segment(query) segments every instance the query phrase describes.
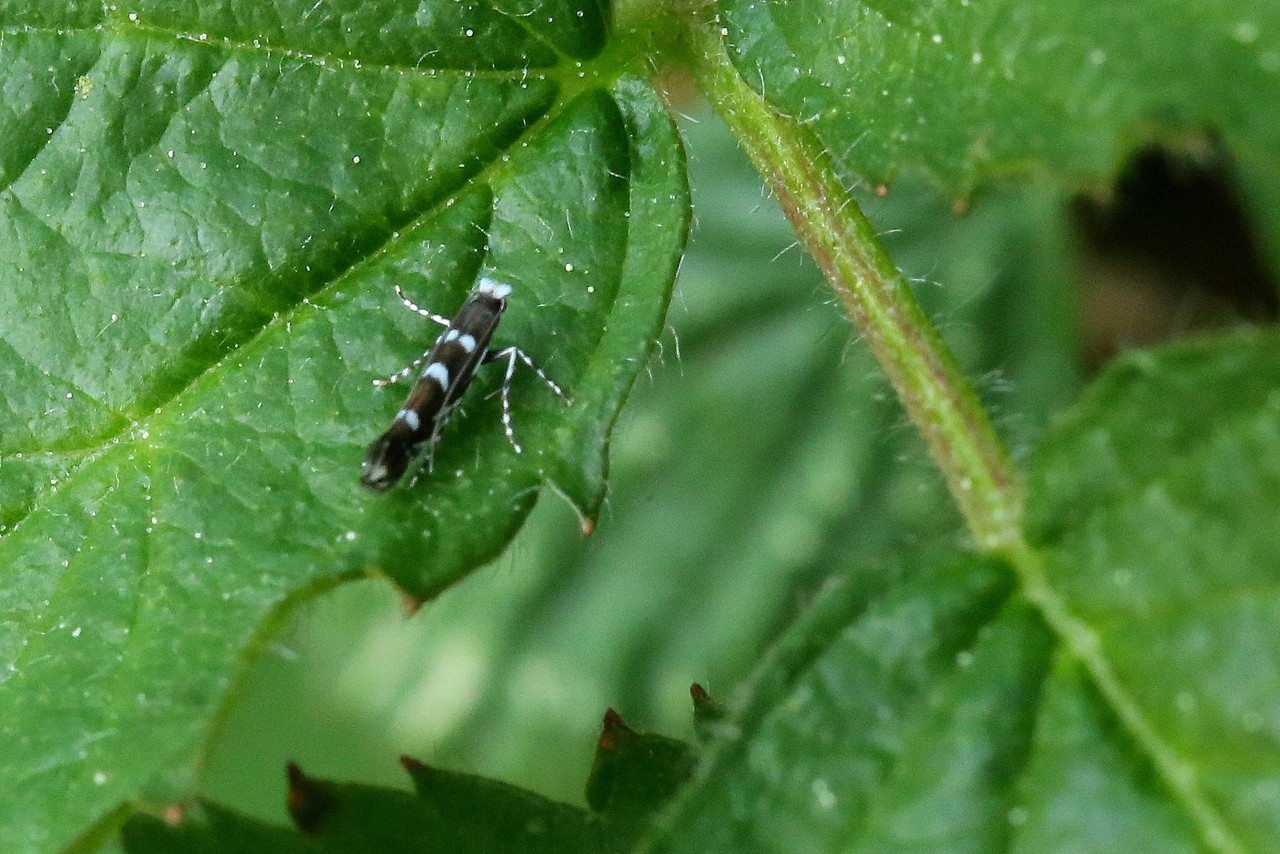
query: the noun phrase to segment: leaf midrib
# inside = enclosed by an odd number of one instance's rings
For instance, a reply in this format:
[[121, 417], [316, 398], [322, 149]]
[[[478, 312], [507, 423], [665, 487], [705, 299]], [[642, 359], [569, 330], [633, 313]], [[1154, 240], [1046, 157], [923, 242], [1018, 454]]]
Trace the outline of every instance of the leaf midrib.
[[1031, 547], [1020, 535], [1017, 542], [1010, 544], [1007, 555], [1019, 578], [1020, 588], [1067, 650], [1084, 665], [1092, 681], [1131, 737], [1152, 763], [1163, 782], [1184, 807], [1189, 817], [1200, 829], [1201, 837], [1209, 847], [1230, 854], [1244, 854], [1247, 850], [1229, 829], [1223, 816], [1200, 786], [1194, 764], [1182, 756], [1161, 734], [1116, 672], [1104, 651], [1101, 638], [1086, 620], [1073, 613], [1064, 598], [1051, 586], [1042, 552]]
[[[72, 475], [83, 470], [116, 445], [121, 437], [138, 430], [145, 430], [165, 414], [168, 408], [213, 376], [246, 349], [266, 335], [296, 319], [299, 310], [317, 307], [324, 297], [336, 291], [361, 270], [393, 252], [394, 247], [447, 206], [448, 202], [470, 187], [485, 183], [495, 172], [509, 168], [503, 159], [504, 154], [518, 149], [522, 141], [535, 137], [544, 127], [557, 119], [586, 87], [559, 87], [555, 98], [544, 113], [512, 137], [506, 146], [497, 150], [485, 165], [470, 175], [455, 191], [439, 197], [403, 223], [388, 231], [384, 240], [366, 254], [353, 257], [347, 266], [336, 271], [329, 281], [309, 291], [297, 292], [254, 331], [245, 330], [244, 336], [201, 371], [193, 372], [185, 381], [174, 385], [170, 394], [160, 401], [149, 403], [146, 415], [122, 412], [119, 429], [101, 435], [100, 441], [74, 449], [87, 457], [60, 484], [37, 498], [24, 514], [12, 520], [6, 537], [15, 533], [25, 520], [41, 509], [44, 503], [62, 489], [72, 488], [74, 481]], [[478, 76], [471, 72], [455, 71], [452, 75], [467, 78]], [[514, 74], [524, 79], [518, 72], [496, 73], [492, 75], [508, 78]], [[168, 38], [181, 38], [174, 33], [163, 33]], [[261, 54], [266, 49], [247, 46]], [[216, 44], [199, 42], [215, 49]], [[49, 450], [37, 447], [33, 452]]]

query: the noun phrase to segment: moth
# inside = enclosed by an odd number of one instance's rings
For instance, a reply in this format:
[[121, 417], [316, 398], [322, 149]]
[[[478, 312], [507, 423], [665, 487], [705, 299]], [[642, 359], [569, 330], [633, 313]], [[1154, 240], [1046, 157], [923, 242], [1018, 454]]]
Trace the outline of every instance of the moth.
[[396, 484], [422, 450], [432, 451], [451, 412], [469, 386], [478, 368], [490, 362], [506, 360], [507, 366], [501, 389], [503, 431], [516, 453], [522, 452], [512, 426], [510, 387], [518, 359], [526, 363], [554, 393], [571, 406], [573, 400], [533, 362], [529, 356], [514, 345], [497, 351], [489, 347], [513, 287], [484, 276], [451, 320], [414, 305], [397, 285], [396, 292], [407, 309], [446, 327], [428, 351], [402, 371], [374, 383], [381, 388], [407, 378], [421, 366], [418, 379], [388, 429], [370, 444], [362, 468], [361, 485], [383, 492]]

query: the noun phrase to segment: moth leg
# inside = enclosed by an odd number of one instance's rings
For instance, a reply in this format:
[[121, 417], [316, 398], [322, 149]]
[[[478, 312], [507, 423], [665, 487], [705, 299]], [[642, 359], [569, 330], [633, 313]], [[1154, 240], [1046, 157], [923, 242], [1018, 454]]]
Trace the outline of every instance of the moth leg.
[[548, 377], [532, 360], [526, 353], [514, 346], [498, 350], [488, 350], [482, 360], [482, 364], [505, 359], [507, 364], [500, 391], [502, 403], [502, 417], [504, 432], [510, 444], [517, 453], [522, 453], [522, 449], [515, 436], [512, 419], [512, 411], [510, 399], [510, 390], [518, 359], [522, 361], [532, 369], [551, 391], [564, 400], [567, 404], [572, 405], [572, 400], [561, 387]]
[[397, 284], [394, 290], [404, 306], [415, 313], [436, 323], [447, 328], [450, 326], [451, 321], [447, 318], [420, 307], [406, 296], [401, 286]]
[[573, 404], [572, 398], [556, 383], [541, 370], [528, 354], [516, 347], [512, 346], [499, 350], [488, 350], [481, 364], [485, 364], [505, 358], [511, 362], [507, 375], [508, 381], [514, 370], [514, 358], [518, 357], [547, 385], [550, 390], [569, 405]]
[[523, 452], [515, 436], [512, 424], [510, 397], [510, 388], [520, 350], [515, 347], [509, 347], [499, 351], [488, 350], [483, 361], [487, 362], [503, 358], [507, 358], [507, 367], [501, 387], [502, 415], [503, 428], [508, 441], [518, 455]]
[[548, 387], [552, 392], [563, 400], [566, 404], [571, 406], [573, 402], [571, 397], [556, 383], [542, 371], [524, 351], [516, 349], [516, 353], [519, 357]]
[[[408, 366], [384, 378], [375, 379], [373, 383], [376, 388], [382, 388], [399, 382], [408, 378], [426, 362], [431, 353], [431, 347]], [[436, 323], [447, 328], [451, 325], [451, 320], [422, 308], [407, 297], [400, 285], [396, 284], [394, 288], [397, 295], [404, 306], [415, 313]]]
[[433, 350], [429, 349], [416, 359], [409, 365], [401, 370], [386, 377], [373, 380], [373, 385], [377, 388], [383, 388], [397, 383], [412, 376], [428, 359]]

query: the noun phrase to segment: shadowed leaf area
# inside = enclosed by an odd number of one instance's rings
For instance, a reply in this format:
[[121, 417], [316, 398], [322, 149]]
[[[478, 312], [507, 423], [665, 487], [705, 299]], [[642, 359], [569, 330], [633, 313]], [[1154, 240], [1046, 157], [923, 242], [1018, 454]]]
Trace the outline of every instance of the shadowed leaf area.
[[121, 840], [127, 854], [163, 854], [181, 852], [252, 854], [259, 852], [381, 852], [391, 854], [428, 851], [471, 852], [621, 852], [629, 850], [656, 810], [692, 770], [693, 750], [683, 743], [657, 735], [636, 733], [611, 709], [606, 713], [586, 794], [590, 810], [559, 803], [508, 784], [435, 768], [405, 757], [401, 762], [413, 782], [414, 793], [386, 788], [329, 782], [306, 776], [296, 764], [288, 765], [288, 808], [297, 833], [205, 802], [183, 808], [169, 820], [137, 813], [124, 826]]

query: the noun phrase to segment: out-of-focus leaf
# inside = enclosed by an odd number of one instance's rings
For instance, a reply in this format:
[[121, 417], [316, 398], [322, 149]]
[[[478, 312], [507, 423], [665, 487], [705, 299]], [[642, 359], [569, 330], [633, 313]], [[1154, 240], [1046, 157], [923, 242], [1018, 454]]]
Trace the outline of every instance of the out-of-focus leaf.
[[700, 684], [694, 683], [691, 692], [694, 705], [694, 719], [695, 731], [699, 738], [705, 741], [713, 736], [717, 726], [724, 721], [726, 714], [725, 708], [718, 702], [712, 698]]
[[455, 854], [573, 854], [629, 851], [653, 814], [688, 776], [694, 758], [691, 750], [680, 742], [654, 734], [633, 732], [609, 709], [598, 745], [587, 796], [594, 812], [552, 800], [499, 781], [435, 768], [405, 757], [401, 762], [414, 784], [415, 794], [388, 788], [326, 781], [306, 775], [295, 763], [288, 766], [287, 809], [300, 834], [205, 802], [169, 810], [164, 819], [146, 814], [133, 814], [122, 829], [121, 842], [127, 854], [172, 854], [207, 851], [228, 854], [274, 851], [388, 854], [445, 851]]
[[969, 3], [917, 3], [895, 0], [730, 0], [720, 5], [731, 54], [744, 79], [789, 114], [804, 119], [848, 172], [878, 184], [904, 173], [924, 173], [951, 194], [966, 195], [985, 182], [1014, 174], [1047, 176], [1068, 190], [1108, 188], [1117, 165], [1142, 145], [1158, 143], [1181, 147], [1206, 134], [1221, 140], [1234, 159], [1247, 202], [1258, 222], [1257, 235], [1280, 269], [1280, 112], [1280, 6], [1267, 0], [1147, 0], [1102, 6], [1089, 0], [1037, 3], [1003, 0]]
[[[1280, 605], [1280, 337], [1273, 329], [1178, 346], [1159, 353], [1135, 353], [1120, 360], [1088, 393], [1078, 409], [1058, 427], [1031, 469], [1029, 536], [1047, 555], [1052, 584], [1096, 638], [1097, 656], [1109, 662], [1134, 709], [1150, 722], [1156, 742], [1139, 749], [1167, 751], [1197, 808], [1214, 815], [1238, 850], [1270, 850], [1280, 846]], [[1062, 777], [1063, 799], [1081, 802], [1070, 777]], [[1069, 686], [1079, 681], [1068, 671], [1054, 684]]]
[[833, 578], [797, 625], [791, 627], [758, 674], [749, 699], [650, 850], [715, 851], [894, 851], [907, 839], [936, 851], [991, 851], [1007, 831], [1005, 813], [1012, 800], [1018, 762], [1031, 738], [1036, 697], [1051, 648], [1049, 635], [1024, 605], [1006, 604], [1011, 580], [1005, 568], [964, 556], [934, 556], [906, 565]]
[[130, 817], [121, 834], [126, 854], [264, 854], [268, 852], [332, 854], [414, 854], [424, 851], [446, 851], [458, 854], [552, 854], [602, 850], [599, 827], [582, 809], [554, 803], [488, 780], [485, 792], [465, 785], [440, 802], [400, 790], [298, 777], [291, 791], [301, 830], [284, 828], [204, 802], [193, 805], [172, 825], [157, 817], [141, 814]]
[[[1274, 509], [1280, 504], [1280, 334], [1267, 330], [1128, 356], [1113, 366], [1045, 439], [1031, 466], [1029, 534], [1045, 560], [1057, 607], [1092, 641], [1063, 644], [1019, 597], [1005, 598], [1012, 574], [960, 557], [930, 565], [916, 561], [881, 590], [863, 573], [838, 582], [785, 637], [718, 750], [646, 851], [1094, 851], [1268, 851], [1280, 844], [1280, 686], [1274, 678], [1280, 656], [1280, 599], [1275, 562], [1280, 540]], [[1106, 671], [1113, 681], [1101, 690], [1093, 675]]]
[[678, 740], [651, 733], [639, 733], [631, 729], [613, 709], [605, 713], [602, 733], [597, 742], [595, 758], [587, 784], [586, 799], [589, 806], [615, 824], [625, 827], [638, 827], [690, 777], [696, 757], [688, 745]]
[[[445, 3], [420, 6], [431, 27], [396, 3], [297, 3], [266, 23], [260, 3], [213, 7], [151, 1], [124, 7], [5, 2], [0, 17], [5, 103], [0, 113], [0, 457], [0, 741], [0, 850], [55, 850], [126, 798], [168, 799], [189, 787], [193, 756], [249, 642], [282, 603], [365, 572], [384, 573], [417, 600], [433, 595], [504, 548], [547, 481], [592, 519], [604, 495], [605, 447], [614, 417], [661, 326], [688, 213], [681, 149], [655, 94], [614, 66], [579, 67], [600, 49], [604, 14], [595, 2], [559, 5], [533, 22], [523, 5]], [[388, 424], [404, 390], [376, 391], [369, 382], [413, 360], [438, 334], [432, 325], [399, 307], [393, 284], [439, 313], [452, 313], [482, 271], [515, 286], [496, 344], [519, 344], [576, 399], [568, 408], [529, 373], [515, 377], [515, 427], [526, 452], [517, 457], [503, 438], [495, 372], [486, 370], [445, 431], [430, 473], [381, 497], [355, 486], [365, 445]]]
[[140, 814], [130, 817], [122, 832], [122, 844], [126, 854], [170, 854], [177, 851], [186, 854], [262, 854], [267, 851], [282, 854], [319, 854], [323, 849], [318, 843], [289, 829], [246, 817], [211, 804], [198, 804], [185, 809], [180, 821], [171, 824], [158, 817]]

